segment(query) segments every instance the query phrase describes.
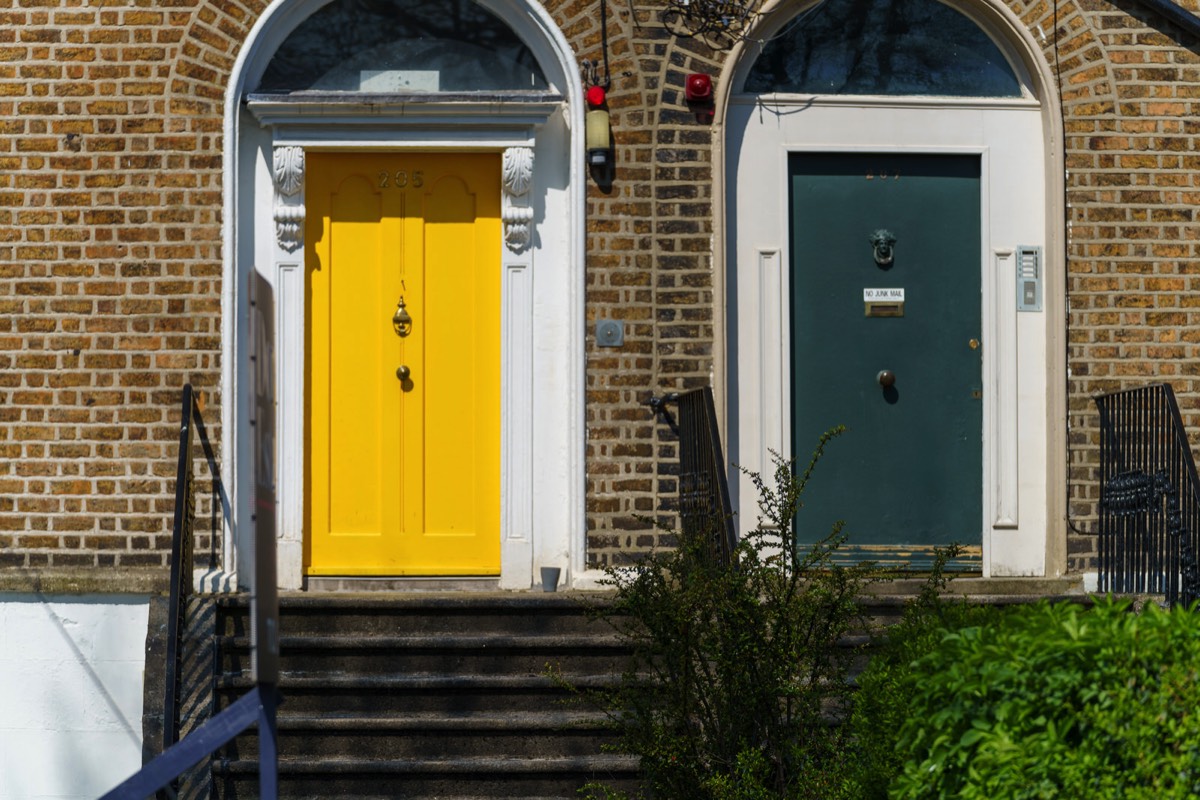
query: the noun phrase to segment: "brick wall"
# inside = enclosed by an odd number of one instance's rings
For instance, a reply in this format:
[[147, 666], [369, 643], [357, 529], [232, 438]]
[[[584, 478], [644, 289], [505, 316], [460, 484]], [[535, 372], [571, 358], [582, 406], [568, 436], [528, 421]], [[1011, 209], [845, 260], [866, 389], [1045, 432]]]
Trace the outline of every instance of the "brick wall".
[[[712, 138], [709, 126], [685, 106], [682, 86], [689, 71], [717, 75], [722, 57], [696, 40], [671, 38], [660, 25], [658, 6], [639, 3], [633, 20], [627, 6], [610, 7], [608, 39], [612, 89], [609, 100], [616, 156], [614, 169], [604, 174], [594, 173], [588, 187], [587, 317], [588, 321], [587, 398], [588, 539], [589, 561], [600, 566], [617, 563], [672, 539], [654, 524], [674, 525], [677, 449], [669, 428], [654, 421], [646, 403], [652, 396], [710, 384], [713, 365]], [[578, 13], [563, 26], [569, 33], [576, 24], [591, 35], [583, 41], [599, 45], [598, 3], [588, 1], [562, 9]], [[595, 319], [621, 319], [626, 326], [624, 347], [598, 348], [594, 335]], [[602, 57], [594, 45], [581, 54], [593, 62]]]
[[[190, 113], [173, 78], [202, 15], [184, 3], [96, 3], [79, 0], [0, 1], [0, 567], [153, 566], [164, 564], [169, 538], [180, 386], [189, 380], [208, 393], [215, 423], [218, 413], [220, 258], [220, 120], [218, 115]], [[216, 542], [202, 534], [197, 547], [211, 554]], [[208, 517], [207, 491], [200, 512]]]
[[[160, 566], [168, 546], [179, 387], [189, 379], [205, 393], [210, 439], [219, 443], [222, 94], [241, 41], [265, 4], [248, 0], [0, 0], [0, 567]], [[650, 395], [708, 383], [713, 369], [712, 134], [681, 103], [682, 76], [692, 70], [717, 74], [724, 58], [695, 41], [668, 36], [658, 23], [659, 1], [607, 4], [607, 29], [600, 25], [600, 0], [555, 0], [546, 4], [581, 56], [602, 63], [602, 34], [606, 34], [617, 164], [611, 173], [593, 175], [588, 186], [587, 318], [588, 532], [591, 561], [611, 564], [662, 541], [641, 515], [671, 520], [675, 444], [643, 404]], [[1192, 40], [1132, 2], [1062, 2], [1058, 6], [1014, 1], [1012, 8], [1044, 42], [1044, 57], [1061, 76], [1068, 170], [1071, 520], [1083, 533], [1068, 536], [1072, 568], [1087, 568], [1094, 551], [1096, 420], [1091, 395], [1160, 376], [1174, 382], [1190, 426], [1200, 431], [1194, 208], [1200, 68]], [[598, 318], [619, 318], [626, 326], [624, 348], [597, 348], [591, 324]], [[201, 535], [200, 550], [212, 557], [218, 543]], [[200, 514], [213, 516], [206, 491]]]
[[[263, 7], [257, 3], [106, 3], [102, 8], [71, 0], [0, 3], [0, 206], [0, 449], [0, 566], [160, 565], [168, 542], [179, 387], [188, 380], [206, 392], [210, 439], [219, 442], [219, 360], [221, 107], [224, 87], [240, 42]], [[617, 168], [589, 183], [588, 319], [615, 317], [627, 324], [625, 348], [607, 350], [588, 341], [588, 499], [590, 542], [597, 562], [656, 543], [658, 534], [635, 516], [660, 512], [659, 490], [673, 493], [674, 444], [653, 422], [644, 403], [652, 394], [707, 383], [712, 361], [710, 133], [683, 108], [678, 95], [686, 70], [715, 68], [708, 50], [664, 35], [653, 9], [642, 9], [636, 24], [623, 6], [609, 11], [607, 36]], [[582, 57], [603, 60], [596, 2], [551, 3], [549, 7]], [[209, 485], [202, 493], [201, 517], [210, 521], [215, 510]], [[214, 559], [218, 542], [202, 535], [197, 547]]]
[[1069, 498], [1068, 566], [1072, 570], [1094, 568], [1098, 461], [1098, 419], [1091, 398], [1097, 394], [1161, 379], [1173, 384], [1194, 443], [1200, 430], [1200, 384], [1196, 383], [1197, 343], [1200, 339], [1200, 274], [1195, 223], [1197, 149], [1196, 98], [1200, 96], [1200, 60], [1194, 51], [1199, 42], [1136, 4], [1090, 2], [1060, 7], [1057, 20], [1041, 6], [1032, 6], [1028, 18], [1054, 38], [1046, 50], [1047, 59], [1061, 74], [1066, 149], [1068, 242]]

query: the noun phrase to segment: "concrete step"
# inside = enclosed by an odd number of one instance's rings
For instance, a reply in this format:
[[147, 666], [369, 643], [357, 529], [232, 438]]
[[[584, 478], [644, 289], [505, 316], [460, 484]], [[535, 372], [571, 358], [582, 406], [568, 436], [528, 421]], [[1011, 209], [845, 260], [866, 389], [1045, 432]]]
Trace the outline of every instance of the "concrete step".
[[[283, 593], [280, 598], [280, 630], [283, 635], [303, 636], [312, 634], [403, 635], [429, 634], [438, 635], [520, 631], [528, 635], [599, 633], [612, 630], [607, 623], [594, 617], [593, 611], [607, 607], [612, 602], [607, 595], [594, 593], [465, 594], [337, 594]], [[244, 594], [218, 598], [218, 635], [249, 635], [249, 600]]]
[[[567, 699], [570, 694], [548, 676], [537, 674], [515, 675], [474, 675], [404, 674], [316, 676], [282, 673], [279, 686], [284, 698], [281, 714], [304, 713], [318, 714], [405, 713], [435, 712], [456, 713], [510, 712], [550, 707]], [[222, 709], [253, 686], [249, 675], [221, 676], [217, 679], [218, 707]], [[619, 676], [563, 673], [568, 683], [581, 689], [606, 689], [616, 685]]]
[[[328, 634], [284, 635], [280, 637], [280, 665], [283, 670], [307, 675], [394, 672], [481, 674], [542, 674], [549, 665], [570, 663], [576, 671], [619, 672], [625, 664], [628, 648], [615, 634], [598, 632], [594, 634], [571, 633], [567, 634], [445, 633], [397, 634]], [[250, 639], [246, 636], [223, 636], [218, 638], [221, 672], [234, 673], [248, 670], [250, 665]]]
[[[624, 756], [598, 755], [584, 757], [529, 758], [520, 756], [500, 758], [449, 757], [436, 759], [286, 758], [279, 762], [279, 798], [344, 798], [375, 799], [470, 797], [475, 798], [577, 798], [579, 788], [591, 781], [603, 781], [608, 785], [633, 789], [637, 780], [637, 761]], [[257, 797], [258, 763], [248, 759], [230, 759], [215, 762], [212, 770], [217, 796], [229, 800]]]
[[[507, 713], [416, 713], [404, 715], [384, 714], [343, 716], [288, 714], [279, 719], [279, 750], [282, 758], [331, 758], [436, 759], [474, 757], [503, 758], [517, 753], [524, 757], [592, 756], [601, 753], [604, 744], [614, 742], [616, 737], [602, 713], [548, 710], [544, 711], [514, 711]], [[259, 739], [256, 731], [237, 739], [227, 756], [245, 759], [257, 756]]]

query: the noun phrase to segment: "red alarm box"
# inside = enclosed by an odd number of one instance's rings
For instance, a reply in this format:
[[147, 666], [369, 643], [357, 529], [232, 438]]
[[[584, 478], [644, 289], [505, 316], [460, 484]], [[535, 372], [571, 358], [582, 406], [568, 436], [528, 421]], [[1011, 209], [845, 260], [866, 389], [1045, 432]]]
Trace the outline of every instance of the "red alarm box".
[[685, 82], [685, 98], [690, 103], [707, 103], [712, 101], [713, 91], [711, 77], [705, 74], [694, 73], [687, 75]]

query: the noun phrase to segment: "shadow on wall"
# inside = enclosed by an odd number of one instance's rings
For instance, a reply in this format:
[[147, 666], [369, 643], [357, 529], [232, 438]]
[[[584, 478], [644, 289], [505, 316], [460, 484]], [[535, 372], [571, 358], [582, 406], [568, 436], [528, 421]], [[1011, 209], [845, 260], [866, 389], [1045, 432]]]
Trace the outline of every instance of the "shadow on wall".
[[118, 595], [89, 595], [53, 598], [38, 594], [0, 594], [0, 800], [30, 800], [44, 797], [89, 799], [100, 795], [141, 766], [143, 681], [149, 603], [146, 597]]

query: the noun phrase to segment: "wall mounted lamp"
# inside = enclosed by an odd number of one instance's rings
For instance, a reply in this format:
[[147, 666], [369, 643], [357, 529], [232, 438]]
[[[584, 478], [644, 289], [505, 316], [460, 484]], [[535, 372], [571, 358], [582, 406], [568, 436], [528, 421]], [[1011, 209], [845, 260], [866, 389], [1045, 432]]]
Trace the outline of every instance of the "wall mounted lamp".
[[606, 107], [606, 90], [597, 84], [588, 88], [585, 95], [588, 107], [585, 120], [585, 145], [587, 152], [587, 162], [590, 166], [603, 167], [609, 163], [612, 149], [612, 142], [609, 113]]

